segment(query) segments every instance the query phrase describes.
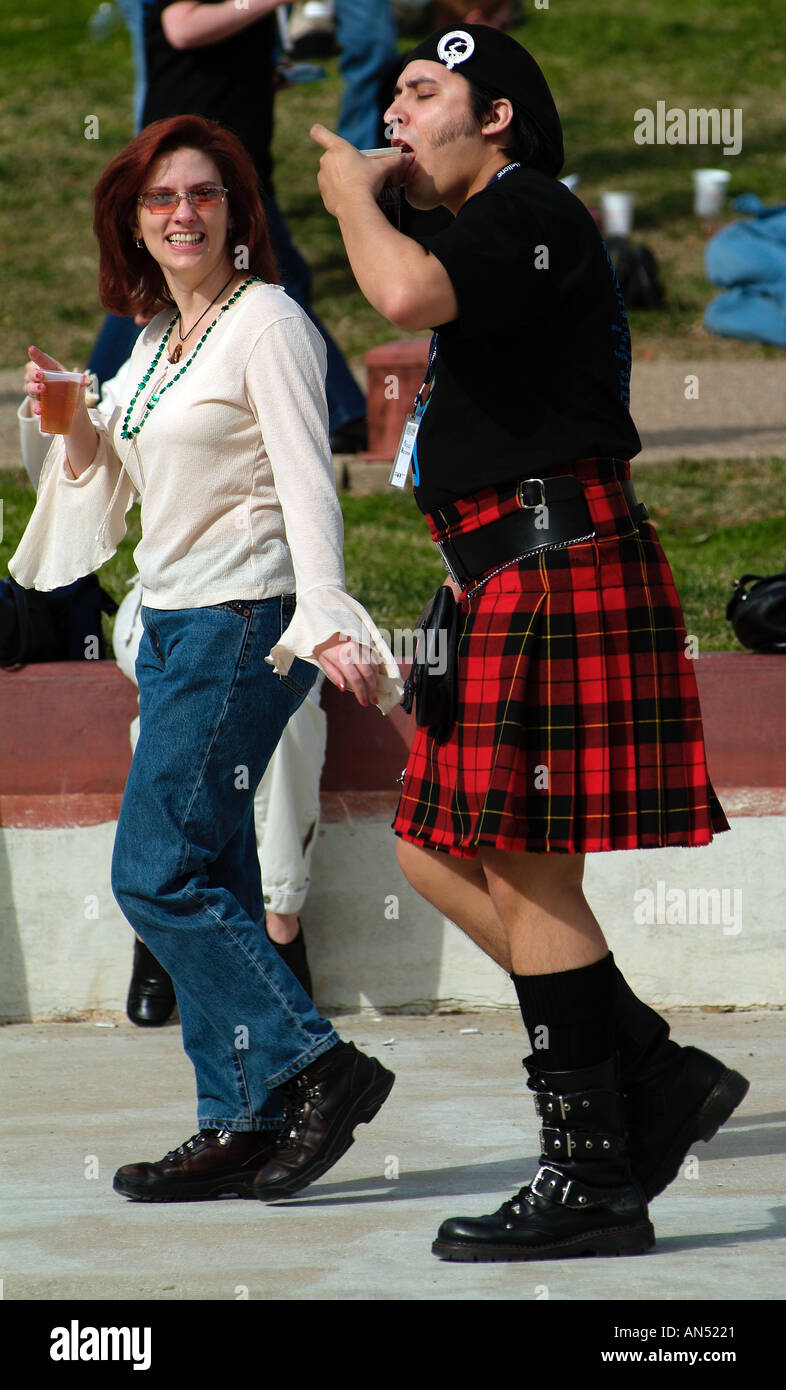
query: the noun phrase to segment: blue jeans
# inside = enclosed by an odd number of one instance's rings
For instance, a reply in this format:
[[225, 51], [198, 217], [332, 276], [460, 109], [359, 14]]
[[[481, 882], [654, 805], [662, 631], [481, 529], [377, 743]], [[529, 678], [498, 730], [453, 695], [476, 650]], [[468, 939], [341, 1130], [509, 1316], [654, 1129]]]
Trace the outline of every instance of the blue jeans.
[[136, 340], [143, 328], [135, 324], [134, 319], [107, 314], [92, 349], [87, 368], [97, 376], [99, 389], [116, 375], [127, 360], [131, 353]]
[[279, 677], [264, 659], [292, 618], [294, 597], [286, 597], [169, 611], [141, 608], [144, 629], [136, 665], [140, 703], [140, 733], [125, 791], [114, 846], [111, 888], [124, 915], [173, 979], [181, 1018], [184, 1047], [196, 1070], [198, 1127], [240, 1131], [278, 1129], [284, 1111], [279, 1087], [339, 1041], [330, 1023], [322, 1017], [267, 938], [253, 815], [253, 796], [283, 729], [317, 677], [316, 667], [296, 659], [287, 678]]
[[397, 73], [392, 74], [386, 103], [380, 108], [380, 86], [397, 57], [396, 28], [390, 0], [336, 0], [335, 8], [337, 37], [341, 50], [339, 65], [346, 84], [339, 119], [338, 134], [360, 149], [375, 148], [381, 143], [378, 132], [382, 123], [381, 112], [392, 98], [392, 88]]
[[[146, 95], [146, 73], [143, 12], [144, 0], [116, 0], [131, 37], [135, 84], [134, 89], [134, 130], [138, 133], [141, 128], [142, 116]], [[146, 0], [148, 7], [153, 0]]]

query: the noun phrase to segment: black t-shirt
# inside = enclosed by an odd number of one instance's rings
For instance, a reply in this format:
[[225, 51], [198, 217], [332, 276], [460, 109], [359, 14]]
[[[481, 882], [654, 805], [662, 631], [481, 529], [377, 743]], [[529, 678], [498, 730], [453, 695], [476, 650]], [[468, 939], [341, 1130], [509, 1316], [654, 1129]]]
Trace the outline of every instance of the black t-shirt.
[[[142, 121], [144, 126], [153, 121], [181, 114], [195, 114], [218, 121], [238, 136], [253, 160], [259, 174], [263, 193], [272, 194], [272, 162], [270, 150], [273, 128], [273, 57], [276, 40], [275, 20], [271, 14], [221, 42], [184, 50], [175, 49], [166, 39], [161, 23], [161, 14], [174, 0], [146, 0], [143, 13], [147, 89]], [[218, 3], [222, 0], [204, 0], [204, 3]]]
[[488, 486], [546, 473], [555, 466], [594, 456], [633, 457], [642, 447], [629, 413], [630, 338], [622, 299], [604, 243], [587, 208], [560, 182], [531, 169], [515, 169], [471, 197], [445, 231], [419, 239], [444, 265], [456, 292], [460, 318], [439, 328], [433, 387], [418, 432], [413, 474], [416, 501], [424, 512]]

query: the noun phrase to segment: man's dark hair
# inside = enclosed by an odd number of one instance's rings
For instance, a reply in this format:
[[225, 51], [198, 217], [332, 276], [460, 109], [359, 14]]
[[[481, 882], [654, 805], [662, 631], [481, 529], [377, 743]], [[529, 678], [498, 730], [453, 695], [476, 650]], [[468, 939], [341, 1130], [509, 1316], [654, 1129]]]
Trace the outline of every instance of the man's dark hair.
[[[500, 146], [501, 150], [509, 159], [518, 161], [522, 166], [544, 170], [552, 166], [548, 144], [541, 133], [527, 115], [520, 110], [513, 102], [513, 118], [506, 134], [506, 143]], [[502, 95], [480, 86], [467, 77], [469, 87], [472, 113], [480, 125], [484, 125], [491, 115], [494, 101]]]

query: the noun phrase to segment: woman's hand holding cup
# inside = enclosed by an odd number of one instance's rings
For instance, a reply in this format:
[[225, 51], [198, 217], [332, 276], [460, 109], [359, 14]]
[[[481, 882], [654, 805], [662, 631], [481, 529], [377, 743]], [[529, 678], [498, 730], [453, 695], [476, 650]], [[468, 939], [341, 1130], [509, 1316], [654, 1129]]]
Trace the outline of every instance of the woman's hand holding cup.
[[29, 349], [30, 362], [25, 367], [24, 385], [25, 393], [31, 398], [33, 415], [40, 417], [41, 433], [67, 435], [71, 433], [77, 413], [80, 409], [86, 413], [84, 390], [91, 380], [88, 374], [69, 372], [56, 360], [32, 345]]

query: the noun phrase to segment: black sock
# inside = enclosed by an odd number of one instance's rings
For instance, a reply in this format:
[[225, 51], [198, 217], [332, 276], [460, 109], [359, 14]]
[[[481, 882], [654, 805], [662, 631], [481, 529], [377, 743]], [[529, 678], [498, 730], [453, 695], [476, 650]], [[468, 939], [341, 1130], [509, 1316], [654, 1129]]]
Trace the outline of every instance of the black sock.
[[610, 952], [605, 958], [588, 966], [552, 974], [531, 976], [511, 975], [534, 1056], [544, 1071], [574, 1070], [593, 1066], [608, 1059], [614, 1052], [614, 1008], [617, 980], [613, 959]]
[[682, 1049], [669, 1038], [669, 1024], [654, 1010], [635, 995], [615, 963], [614, 968], [616, 983], [614, 1007], [615, 1049], [619, 1055], [621, 1080], [630, 1085], [641, 1084], [653, 1076], [680, 1064]]

